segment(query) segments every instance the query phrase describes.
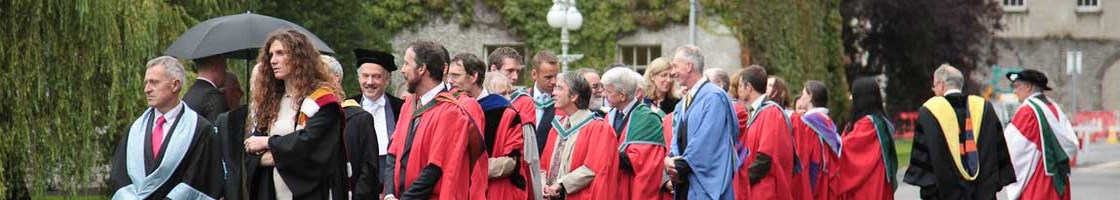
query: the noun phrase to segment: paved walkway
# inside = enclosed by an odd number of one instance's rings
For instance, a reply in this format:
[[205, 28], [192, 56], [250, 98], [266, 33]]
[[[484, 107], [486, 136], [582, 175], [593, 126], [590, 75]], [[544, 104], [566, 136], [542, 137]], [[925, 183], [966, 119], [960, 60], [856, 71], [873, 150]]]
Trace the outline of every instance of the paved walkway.
[[[1084, 150], [1079, 157], [1078, 164], [1073, 170], [1071, 178], [1072, 199], [1083, 200], [1120, 200], [1120, 144], [1107, 144], [1102, 141], [1095, 144], [1090, 144], [1086, 145]], [[895, 194], [896, 199], [902, 200], [919, 199], [919, 189], [914, 186], [902, 183], [899, 187]], [[996, 196], [1000, 199], [1008, 199], [1005, 191]], [[901, 180], [905, 169], [899, 170], [899, 180]]]

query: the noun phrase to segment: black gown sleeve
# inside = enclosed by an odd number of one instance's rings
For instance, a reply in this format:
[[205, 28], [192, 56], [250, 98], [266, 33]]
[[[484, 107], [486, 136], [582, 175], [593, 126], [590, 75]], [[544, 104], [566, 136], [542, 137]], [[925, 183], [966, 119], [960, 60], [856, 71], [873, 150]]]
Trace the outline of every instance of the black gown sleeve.
[[990, 139], [995, 143], [995, 150], [998, 164], [997, 187], [1001, 188], [1012, 183], [1016, 182], [1016, 176], [1007, 148], [1007, 144], [1003, 133], [1004, 133], [1003, 127], [999, 120], [998, 116], [996, 115], [993, 106], [987, 102], [985, 104], [985, 109], [986, 109], [984, 118], [985, 120], [983, 129], [997, 131], [984, 131], [990, 133], [994, 138]]
[[[340, 131], [342, 119], [341, 111], [338, 104], [332, 103], [321, 107], [315, 115], [309, 118], [303, 129], [282, 136], [278, 135], [271, 136], [268, 141], [269, 150], [272, 154], [277, 168], [284, 174], [296, 178], [314, 179], [326, 175], [326, 170], [316, 170], [328, 165], [333, 156], [333, 148], [327, 148], [341, 146], [342, 135]], [[288, 180], [288, 176], [283, 177]]]
[[200, 120], [196, 132], [196, 140], [190, 150], [195, 152], [190, 155], [190, 164], [184, 175], [183, 180], [185, 183], [213, 198], [221, 198], [225, 182], [226, 171], [222, 159], [222, 155], [219, 137], [217, 135], [216, 128], [212, 126], [208, 121]]
[[121, 138], [119, 144], [118, 144], [114, 154], [114, 159], [110, 177], [112, 184], [112, 192], [114, 192], [125, 186], [132, 184], [130, 177], [128, 176], [127, 167], [127, 142], [129, 138], [129, 133], [126, 131]]
[[920, 187], [921, 191], [921, 197], [925, 199], [933, 198], [937, 198], [938, 190], [936, 186], [937, 178], [934, 172], [933, 163], [930, 153], [930, 145], [928, 140], [937, 139], [929, 135], [938, 135], [941, 131], [935, 117], [929, 110], [923, 107], [919, 111], [919, 116], [914, 128], [914, 137], [912, 145], [910, 165], [905, 173], [903, 181], [909, 184]]
[[[359, 131], [361, 143], [364, 148], [350, 147], [355, 150], [359, 149], [365, 153], [352, 154], [357, 156], [361, 156], [361, 159], [351, 158], [351, 164], [355, 172], [353, 192], [353, 199], [377, 199], [379, 193], [381, 193], [382, 188], [380, 165], [378, 143], [376, 137], [375, 128], [372, 123], [373, 119], [368, 113], [360, 116], [354, 116], [359, 120], [364, 120], [365, 123], [356, 122], [347, 124], [348, 127], [346, 131]], [[354, 163], [356, 161], [361, 163]]]
[[339, 103], [329, 103], [322, 106], [314, 115], [309, 118], [302, 129], [283, 136], [276, 135], [270, 137], [268, 142], [269, 150], [272, 154], [275, 167], [292, 193], [294, 198], [322, 198], [328, 195], [339, 198], [347, 192], [346, 159], [343, 138], [344, 117]]
[[757, 184], [759, 182], [768, 174], [772, 166], [772, 158], [767, 154], [758, 151], [758, 154], [754, 160], [748, 168], [748, 175], [751, 185]]
[[413, 181], [411, 186], [398, 198], [400, 199], [429, 199], [435, 187], [442, 175], [442, 171], [440, 167], [429, 163], [421, 172], [415, 181]]

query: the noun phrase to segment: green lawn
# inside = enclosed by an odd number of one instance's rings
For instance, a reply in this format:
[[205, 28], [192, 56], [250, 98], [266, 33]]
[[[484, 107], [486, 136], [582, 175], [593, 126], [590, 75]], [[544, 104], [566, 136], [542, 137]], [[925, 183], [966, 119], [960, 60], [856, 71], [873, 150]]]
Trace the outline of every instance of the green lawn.
[[908, 166], [910, 159], [910, 154], [912, 143], [912, 139], [895, 139], [895, 147], [900, 169]]

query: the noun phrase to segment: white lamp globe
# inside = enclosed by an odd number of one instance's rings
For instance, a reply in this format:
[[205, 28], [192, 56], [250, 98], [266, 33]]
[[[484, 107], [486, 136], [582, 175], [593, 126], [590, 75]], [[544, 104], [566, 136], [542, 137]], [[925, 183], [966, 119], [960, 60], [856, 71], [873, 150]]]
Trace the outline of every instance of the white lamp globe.
[[566, 24], [570, 30], [578, 30], [582, 25], [582, 21], [583, 21], [581, 13], [579, 12], [577, 8], [573, 7], [571, 7], [568, 11], [566, 16]]
[[562, 5], [558, 4], [554, 4], [551, 8], [547, 14], [547, 21], [549, 25], [555, 28], [560, 28], [564, 25], [565, 17], [564, 7]]

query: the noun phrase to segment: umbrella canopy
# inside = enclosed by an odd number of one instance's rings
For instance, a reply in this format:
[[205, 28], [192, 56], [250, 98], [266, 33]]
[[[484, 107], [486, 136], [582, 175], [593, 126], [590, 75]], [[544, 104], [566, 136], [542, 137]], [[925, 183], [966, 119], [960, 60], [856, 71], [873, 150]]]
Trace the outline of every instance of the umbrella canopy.
[[252, 59], [256, 57], [256, 51], [263, 46], [271, 32], [282, 29], [289, 28], [294, 29], [306, 35], [320, 52], [334, 54], [333, 50], [320, 39], [305, 28], [291, 22], [273, 17], [248, 13], [213, 18], [200, 23], [192, 27], [184, 33], [169, 47], [163, 53], [182, 59], [196, 59], [214, 55], [223, 54], [228, 58]]

